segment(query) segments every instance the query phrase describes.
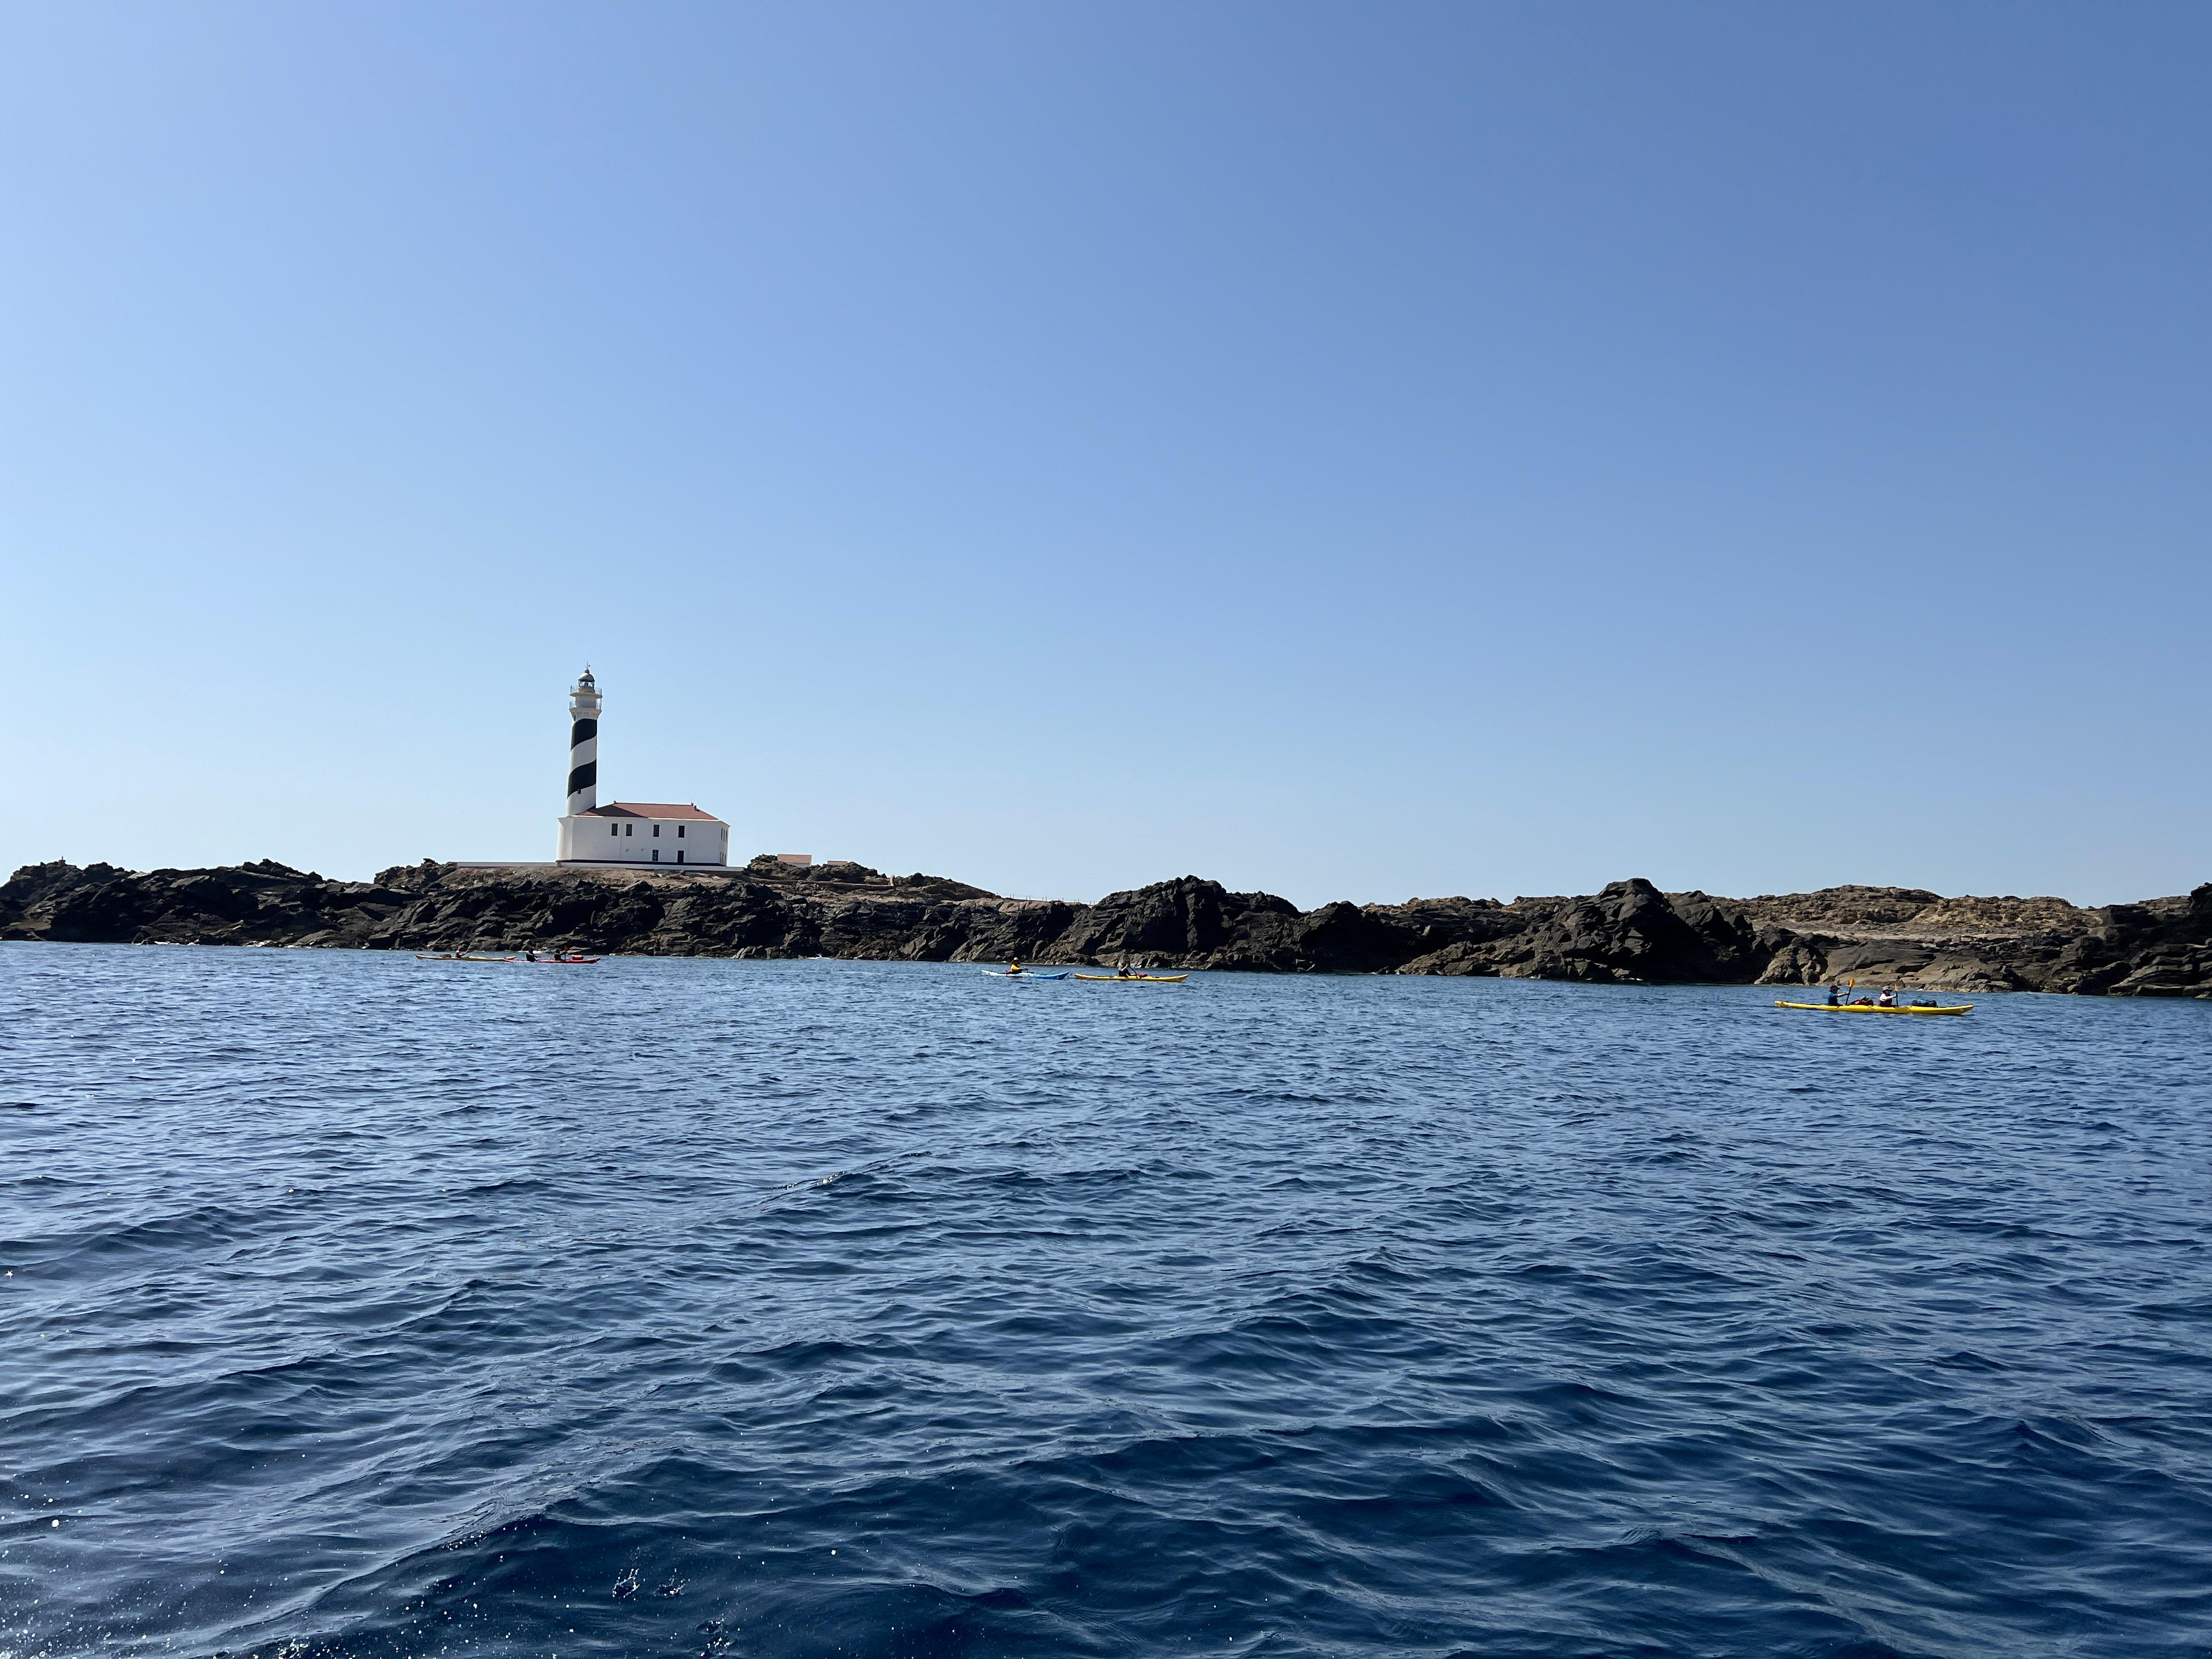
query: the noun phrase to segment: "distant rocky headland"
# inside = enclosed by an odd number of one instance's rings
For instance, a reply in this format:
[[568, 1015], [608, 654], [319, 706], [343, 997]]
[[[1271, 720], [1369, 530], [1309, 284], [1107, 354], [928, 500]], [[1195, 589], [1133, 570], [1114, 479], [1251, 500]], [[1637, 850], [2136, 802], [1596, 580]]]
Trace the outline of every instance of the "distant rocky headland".
[[765, 857], [730, 870], [468, 866], [428, 862], [386, 870], [371, 883], [337, 882], [273, 863], [141, 872], [58, 862], [22, 867], [0, 890], [0, 939], [503, 952], [528, 949], [661, 956], [1064, 963], [1257, 971], [1478, 975], [1605, 983], [1818, 984], [1840, 978], [1950, 992], [2024, 990], [2141, 996], [2212, 997], [2212, 883], [2185, 896], [2086, 909], [2057, 898], [1948, 898], [1920, 890], [1850, 886], [1743, 900], [1661, 891], [1641, 878], [1613, 883], [1595, 896], [1328, 904], [1313, 910], [1191, 876], [1107, 896], [1095, 903], [1007, 898], [942, 877], [887, 875], [849, 862], [797, 868]]

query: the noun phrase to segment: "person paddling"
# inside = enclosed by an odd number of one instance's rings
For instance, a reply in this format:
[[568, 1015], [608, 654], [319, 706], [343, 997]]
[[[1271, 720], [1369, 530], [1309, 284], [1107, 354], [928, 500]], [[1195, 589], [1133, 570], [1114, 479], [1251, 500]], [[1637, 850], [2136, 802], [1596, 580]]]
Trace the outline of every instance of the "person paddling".
[[1832, 1007], [1839, 1006], [1839, 1000], [1838, 989], [1832, 983], [1826, 988], [1826, 1005]]
[[1009, 976], [1018, 975], [1023, 973], [1024, 969], [1018, 959], [1012, 959], [1006, 972]]

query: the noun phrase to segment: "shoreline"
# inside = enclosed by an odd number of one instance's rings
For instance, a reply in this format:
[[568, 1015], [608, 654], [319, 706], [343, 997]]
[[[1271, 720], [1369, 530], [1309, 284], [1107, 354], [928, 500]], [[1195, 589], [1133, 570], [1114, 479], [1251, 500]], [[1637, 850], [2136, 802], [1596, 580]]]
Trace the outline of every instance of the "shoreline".
[[1611, 883], [1597, 895], [1487, 899], [1452, 897], [1361, 906], [1340, 901], [1307, 911], [1267, 893], [1236, 893], [1193, 875], [1105, 896], [1094, 903], [1004, 896], [943, 877], [889, 874], [847, 862], [796, 868], [764, 855], [740, 866], [474, 866], [429, 862], [388, 868], [368, 883], [339, 882], [274, 863], [143, 872], [58, 861], [22, 867], [0, 890], [0, 940], [485, 951], [538, 951], [635, 956], [1036, 963], [1152, 969], [1494, 976], [1599, 984], [1818, 985], [1847, 978], [1917, 991], [2022, 991], [2212, 999], [2212, 882], [2187, 895], [2088, 908], [2053, 898], [1948, 897], [1922, 890], [1852, 886], [1744, 899], [1662, 891], [1641, 878]]

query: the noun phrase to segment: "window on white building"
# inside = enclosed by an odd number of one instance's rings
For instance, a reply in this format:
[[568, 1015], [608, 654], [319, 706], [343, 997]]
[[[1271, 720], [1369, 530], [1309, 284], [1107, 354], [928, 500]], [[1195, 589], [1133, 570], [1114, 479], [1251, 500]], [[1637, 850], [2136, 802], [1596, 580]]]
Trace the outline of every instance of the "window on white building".
[[621, 832], [621, 825], [610, 822], [610, 836], [619, 836]]
[[685, 838], [686, 825], [678, 824], [677, 830], [677, 838]]

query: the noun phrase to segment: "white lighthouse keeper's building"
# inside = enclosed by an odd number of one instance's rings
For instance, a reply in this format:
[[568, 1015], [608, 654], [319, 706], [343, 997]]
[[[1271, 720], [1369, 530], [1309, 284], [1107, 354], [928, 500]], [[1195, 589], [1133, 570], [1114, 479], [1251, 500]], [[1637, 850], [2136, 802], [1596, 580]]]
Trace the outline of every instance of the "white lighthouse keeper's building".
[[621, 802], [597, 805], [597, 749], [601, 697], [588, 666], [570, 693], [571, 743], [566, 814], [558, 821], [556, 863], [582, 865], [676, 865], [727, 867], [728, 824], [692, 804]]

